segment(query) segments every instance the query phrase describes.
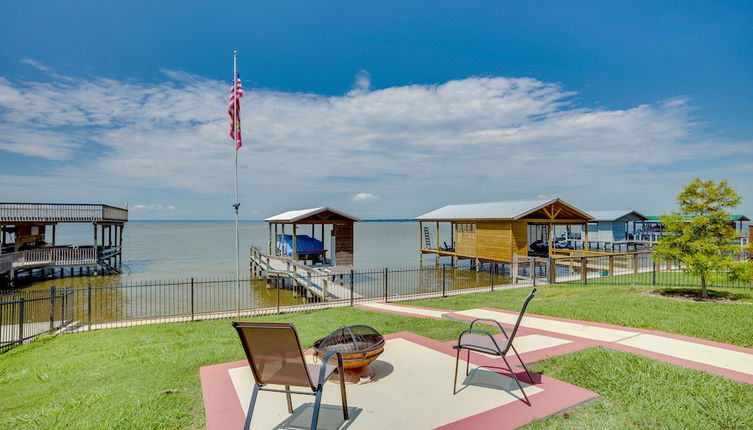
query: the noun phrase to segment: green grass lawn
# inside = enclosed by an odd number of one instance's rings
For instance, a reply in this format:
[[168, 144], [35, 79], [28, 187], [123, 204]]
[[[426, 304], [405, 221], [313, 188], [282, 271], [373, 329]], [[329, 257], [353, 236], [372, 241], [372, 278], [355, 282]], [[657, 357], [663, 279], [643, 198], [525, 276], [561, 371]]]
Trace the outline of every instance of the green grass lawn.
[[[558, 284], [551, 286], [540, 286], [527, 311], [536, 314], [606, 323], [671, 332], [749, 347], [753, 347], [753, 289], [731, 288], [712, 288], [717, 292], [731, 295], [736, 302], [701, 302], [665, 297], [655, 293], [656, 289], [670, 289], [666, 287], [611, 285], [587, 285]], [[525, 288], [485, 293], [462, 295], [439, 299], [406, 302], [406, 304], [457, 310], [490, 307], [518, 311], [522, 301], [530, 290]]]
[[[145, 326], [44, 338], [0, 355], [0, 428], [39, 429], [186, 429], [205, 427], [199, 372], [200, 366], [244, 359], [244, 354], [229, 320]], [[752, 428], [753, 386], [736, 383], [723, 378], [624, 353], [595, 348], [538, 363], [535, 370], [600, 393], [603, 398], [593, 405], [571, 411], [568, 419], [558, 416], [533, 424], [533, 428]], [[734, 303], [698, 303], [651, 296], [642, 288], [588, 286], [584, 287], [562, 286], [544, 287], [531, 305], [531, 312], [674, 331], [746, 345], [751, 345], [749, 330], [753, 306]], [[296, 324], [304, 347], [345, 323], [367, 323], [385, 334], [405, 330], [439, 340], [452, 340], [467, 324], [382, 314], [351, 308], [340, 308], [314, 312], [259, 318], [266, 321], [290, 321]], [[527, 290], [517, 290], [464, 296], [423, 302], [431, 306], [456, 309], [483, 306], [517, 309]], [[753, 301], [753, 294], [737, 291], [745, 296], [742, 301]]]

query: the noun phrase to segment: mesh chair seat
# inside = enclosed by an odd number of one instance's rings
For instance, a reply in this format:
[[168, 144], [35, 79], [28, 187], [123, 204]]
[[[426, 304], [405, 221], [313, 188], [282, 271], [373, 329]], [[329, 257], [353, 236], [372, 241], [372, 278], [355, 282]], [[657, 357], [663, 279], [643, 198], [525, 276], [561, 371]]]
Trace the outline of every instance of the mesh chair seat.
[[[308, 369], [309, 377], [312, 385], [316, 386], [318, 382], [321, 364], [313, 364], [307, 363], [306, 365]], [[326, 365], [325, 371], [324, 375], [322, 379], [326, 381], [332, 374], [332, 373], [338, 369], [338, 365]]]
[[464, 333], [461, 337], [459, 343], [452, 347], [456, 349], [459, 348], [472, 350], [472, 351], [495, 355], [502, 355], [507, 349], [508, 340], [493, 339], [491, 336], [472, 333]]

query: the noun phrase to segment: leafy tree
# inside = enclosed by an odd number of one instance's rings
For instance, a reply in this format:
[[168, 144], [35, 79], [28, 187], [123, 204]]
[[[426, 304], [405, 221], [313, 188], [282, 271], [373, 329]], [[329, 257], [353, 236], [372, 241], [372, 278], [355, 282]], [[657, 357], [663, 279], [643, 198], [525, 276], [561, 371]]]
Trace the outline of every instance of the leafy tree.
[[702, 298], [708, 299], [707, 285], [722, 278], [735, 280], [750, 279], [753, 274], [753, 261], [736, 261], [734, 256], [742, 251], [753, 252], [753, 243], [743, 250], [736, 242], [735, 230], [730, 224], [730, 216], [727, 210], [739, 206], [743, 198], [726, 181], [714, 182], [696, 178], [685, 187], [677, 198], [679, 209], [661, 217], [665, 230], [671, 234], [661, 237], [653, 257], [656, 260], [680, 261], [685, 272], [700, 279]]

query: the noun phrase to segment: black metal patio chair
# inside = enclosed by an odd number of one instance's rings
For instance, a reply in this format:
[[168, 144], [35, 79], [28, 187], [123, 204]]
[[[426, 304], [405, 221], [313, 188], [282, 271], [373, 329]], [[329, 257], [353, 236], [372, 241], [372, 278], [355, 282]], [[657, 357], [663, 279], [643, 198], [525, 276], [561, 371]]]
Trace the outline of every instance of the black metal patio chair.
[[[476, 319], [471, 323], [470, 328], [463, 331], [460, 335], [457, 344], [452, 347], [457, 350], [455, 372], [453, 390], [453, 394], [457, 394], [457, 375], [461, 350], [465, 349], [467, 352], [466, 367], [466, 376], [469, 376], [470, 356], [471, 351], [497, 356], [501, 357], [523, 395], [528, 405], [531, 404], [521, 384], [511, 366], [505, 356], [511, 348], [525, 370], [531, 383], [534, 383], [532, 376], [520, 357], [513, 344], [514, 339], [529, 302], [533, 299], [537, 288], [533, 288], [525, 300], [519, 313], [516, 323], [509, 336], [500, 323], [496, 320], [483, 318]], [[491, 333], [487, 331], [473, 328], [477, 322], [488, 322], [496, 324], [506, 340], [501, 342], [493, 337]]]
[[[250, 403], [244, 426], [245, 430], [249, 430], [257, 396], [259, 391], [267, 391], [285, 393], [287, 398], [288, 413], [293, 413], [291, 394], [315, 395], [315, 401], [311, 425], [312, 430], [317, 428], [323, 388], [325, 382], [336, 369], [339, 373], [343, 416], [345, 420], [349, 419], [345, 386], [342, 357], [339, 352], [333, 351], [326, 356], [320, 364], [312, 364], [305, 361], [297, 333], [293, 324], [288, 323], [233, 322], [233, 327], [237, 330], [255, 380]], [[290, 387], [307, 387], [312, 391], [292, 391]], [[268, 384], [285, 386], [285, 390], [281, 389], [266, 388]], [[337, 359], [337, 366], [327, 364], [334, 355]]]

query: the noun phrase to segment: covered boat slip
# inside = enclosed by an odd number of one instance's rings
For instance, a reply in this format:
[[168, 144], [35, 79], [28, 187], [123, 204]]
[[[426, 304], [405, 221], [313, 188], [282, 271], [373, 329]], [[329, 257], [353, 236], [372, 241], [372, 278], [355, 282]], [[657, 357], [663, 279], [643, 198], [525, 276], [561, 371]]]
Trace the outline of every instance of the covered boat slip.
[[[459, 259], [470, 259], [476, 262], [495, 262], [512, 263], [515, 255], [549, 257], [556, 251], [555, 246], [555, 230], [566, 230], [566, 226], [581, 226], [588, 242], [588, 222], [594, 219], [590, 215], [557, 198], [548, 200], [527, 200], [458, 205], [449, 205], [417, 217], [420, 224], [421, 260], [424, 254], [434, 254], [438, 263], [441, 256], [451, 257], [455, 265]], [[440, 223], [450, 223], [450, 235], [444, 239], [440, 236]], [[434, 246], [432, 246], [429, 222], [435, 225]]]
[[[325, 265], [338, 266], [339, 269], [353, 266], [353, 224], [359, 219], [327, 207], [307, 209], [290, 211], [265, 219], [269, 226], [269, 239], [268, 246], [270, 255], [281, 256], [288, 256], [297, 261], [318, 261]], [[299, 235], [299, 231], [305, 233], [310, 232], [310, 235]], [[325, 249], [328, 242], [330, 243], [329, 249]], [[286, 227], [290, 229], [286, 235]]]
[[258, 247], [251, 246], [251, 271], [256, 275], [260, 275], [269, 280], [276, 279], [289, 280], [295, 285], [304, 289], [310, 294], [323, 300], [335, 299], [356, 296], [335, 279], [338, 273], [345, 273], [353, 266], [353, 225], [358, 219], [327, 207], [320, 207], [286, 212], [265, 219], [269, 228], [268, 255]]

